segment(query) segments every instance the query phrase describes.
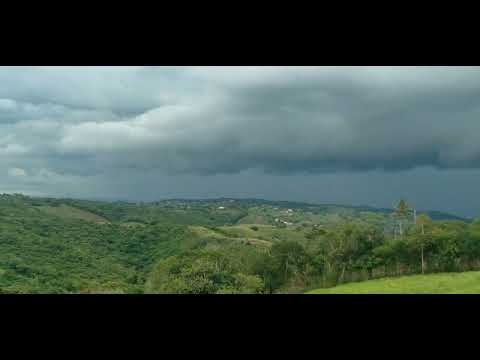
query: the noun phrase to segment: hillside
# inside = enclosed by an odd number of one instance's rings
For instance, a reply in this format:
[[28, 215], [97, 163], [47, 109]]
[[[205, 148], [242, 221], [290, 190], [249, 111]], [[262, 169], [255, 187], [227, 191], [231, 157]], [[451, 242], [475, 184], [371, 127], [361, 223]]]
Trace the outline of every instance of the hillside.
[[[262, 200], [258, 199], [165, 200], [147, 203], [117, 202], [111, 202], [71, 199], [31, 198], [18, 195], [16, 201], [39, 209], [61, 217], [84, 219], [100, 223], [109, 222], [138, 224], [171, 223], [190, 225], [216, 226], [240, 224], [289, 225], [329, 225], [342, 222], [351, 221], [374, 224], [386, 227], [390, 226], [393, 219], [393, 210], [368, 207], [359, 207], [325, 204], [319, 205], [296, 202]], [[436, 211], [418, 211], [418, 214], [424, 213], [434, 220], [451, 220], [466, 221], [468, 220], [448, 213]]]
[[[316, 283], [324, 286], [376, 276], [400, 275], [419, 271], [417, 227], [407, 218], [404, 222], [405, 239], [391, 239], [392, 214], [382, 210], [372, 211], [362, 208], [255, 200], [222, 199], [212, 200], [171, 200], [149, 203], [106, 202], [85, 200], [41, 198], [0, 194], [0, 293], [158, 293], [247, 293], [300, 292]], [[479, 222], [468, 223], [456, 220], [430, 221], [424, 226], [432, 237], [425, 253], [431, 271], [475, 268], [480, 254]]]
[[100, 224], [104, 224], [110, 222], [105, 218], [97, 215], [88, 211], [77, 208], [63, 204], [56, 206], [50, 206], [46, 205], [42, 206], [38, 206], [37, 208], [42, 211], [62, 218], [75, 219], [79, 219]]
[[[42, 199], [51, 204], [67, 204], [90, 212], [114, 222], [163, 223], [193, 224], [197, 225], [218, 226], [229, 224], [261, 224], [276, 225], [285, 223], [291, 225], [325, 225], [349, 221], [356, 221], [364, 223], [373, 223], [378, 225], [387, 226], [392, 222], [393, 214], [393, 209], [380, 209], [368, 207], [354, 207], [335, 205], [316, 205], [303, 203], [279, 202], [260, 200], [223, 199], [205, 200], [166, 200], [150, 203], [106, 202], [64, 199], [65, 200], [49, 199]], [[435, 220], [449, 220], [468, 221], [468, 220], [451, 214], [435, 211], [420, 212], [418, 214], [424, 213]]]
[[315, 290], [307, 292], [307, 294], [480, 294], [480, 272], [464, 272], [460, 273], [449, 273], [407, 276], [404, 277], [379, 279], [341, 285], [334, 287]]
[[[238, 258], [246, 258], [248, 254], [270, 246], [271, 242], [250, 236], [229, 235], [216, 228], [182, 224], [200, 222], [209, 224], [209, 214], [194, 209], [191, 214], [184, 210], [184, 216], [178, 224], [173, 221], [174, 215], [162, 219], [159, 215], [167, 210], [155, 214], [162, 222], [148, 219], [149, 207], [138, 206], [136, 213], [144, 213], [148, 220], [138, 214], [138, 223], [132, 223], [132, 218], [127, 216], [124, 222], [111, 215], [110, 220], [86, 209], [85, 203], [71, 200], [45, 199], [35, 199], [19, 195], [2, 195], [0, 199], [0, 292], [17, 293], [86, 293], [95, 292], [136, 293], [145, 291], [145, 284], [150, 276], [153, 267], [164, 259], [201, 250], [210, 251], [218, 254], [222, 251]], [[108, 209], [110, 204], [94, 203]], [[228, 221], [221, 221], [217, 219], [220, 224]]]

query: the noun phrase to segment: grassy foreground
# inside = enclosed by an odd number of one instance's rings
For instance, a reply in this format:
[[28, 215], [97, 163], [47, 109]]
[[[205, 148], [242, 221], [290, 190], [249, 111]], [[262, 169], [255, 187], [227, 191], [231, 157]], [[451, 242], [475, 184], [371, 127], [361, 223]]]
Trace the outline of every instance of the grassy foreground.
[[462, 273], [447, 273], [409, 276], [371, 280], [362, 282], [345, 284], [331, 288], [319, 289], [307, 292], [307, 294], [476, 294], [480, 293], [480, 272], [464, 272]]

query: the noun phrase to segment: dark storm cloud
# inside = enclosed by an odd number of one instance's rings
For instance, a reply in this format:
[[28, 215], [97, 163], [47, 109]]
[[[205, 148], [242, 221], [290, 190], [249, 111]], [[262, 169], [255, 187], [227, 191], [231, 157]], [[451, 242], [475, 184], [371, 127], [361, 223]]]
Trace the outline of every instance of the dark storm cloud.
[[[357, 68], [303, 67], [270, 68], [254, 67], [200, 67], [196, 68], [152, 67], [17, 67], [0, 67], [0, 166], [0, 189], [25, 189], [31, 192], [101, 194], [117, 189], [127, 196], [155, 193], [153, 189], [163, 183], [164, 194], [175, 193], [215, 192], [208, 184], [220, 189], [220, 179], [234, 186], [225, 187], [225, 192], [251, 193], [251, 189], [259, 189], [266, 179], [286, 179], [293, 184], [329, 176], [357, 178], [363, 176], [379, 179], [390, 174], [432, 168], [445, 169], [480, 169], [480, 68], [425, 67], [421, 68], [361, 67]], [[250, 190], [245, 179], [252, 182]], [[204, 184], [202, 190], [194, 184]]]
[[480, 106], [476, 103], [480, 93], [480, 71], [474, 68], [416, 69], [395, 68], [367, 69], [294, 68], [290, 69], [188, 69], [190, 76], [183, 77], [204, 86], [199, 94], [178, 95], [178, 103], [157, 108], [121, 122], [116, 121], [100, 122], [87, 121], [65, 128], [57, 150], [67, 153], [94, 153], [119, 166], [133, 162], [140, 168], [160, 168], [168, 172], [209, 174], [232, 173], [252, 168], [256, 168], [275, 173], [308, 172], [327, 172], [339, 170], [358, 171], [374, 169], [401, 170], [422, 166], [432, 166], [442, 168], [475, 168], [480, 166], [480, 148], [476, 139], [480, 129]]

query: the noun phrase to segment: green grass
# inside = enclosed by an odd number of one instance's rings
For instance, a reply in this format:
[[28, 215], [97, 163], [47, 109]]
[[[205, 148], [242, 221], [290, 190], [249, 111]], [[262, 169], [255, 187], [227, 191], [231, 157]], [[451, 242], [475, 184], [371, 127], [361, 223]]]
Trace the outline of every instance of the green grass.
[[307, 294], [480, 294], [480, 272], [464, 272], [462, 273], [447, 273], [409, 276], [371, 280], [362, 282], [345, 284], [331, 288], [319, 289], [307, 292]]
[[[226, 226], [222, 226], [218, 228], [229, 236], [236, 236], [246, 238], [255, 238], [268, 241], [283, 240], [290, 240], [305, 241], [305, 234], [306, 230], [296, 231], [297, 226], [292, 226], [284, 228], [280, 228], [271, 225], [249, 224], [240, 224], [242, 225]], [[251, 228], [256, 227], [256, 231]]]
[[[195, 236], [201, 238], [218, 240], [222, 243], [229, 242], [234, 242], [243, 244], [248, 245], [253, 245], [259, 247], [269, 247], [273, 244], [268, 240], [260, 239], [255, 237], [256, 233], [252, 230], [242, 225], [233, 227], [227, 227], [216, 228], [216, 230], [207, 228], [200, 226], [190, 226], [189, 228]], [[244, 231], [237, 231], [229, 232], [224, 230], [226, 229], [233, 228], [237, 230], [241, 229]]]

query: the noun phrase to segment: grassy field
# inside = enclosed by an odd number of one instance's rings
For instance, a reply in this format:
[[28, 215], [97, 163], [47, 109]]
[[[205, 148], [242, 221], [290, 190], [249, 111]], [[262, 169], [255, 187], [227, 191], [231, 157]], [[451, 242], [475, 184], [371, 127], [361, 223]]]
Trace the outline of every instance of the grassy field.
[[480, 294], [480, 272], [464, 272], [462, 273], [447, 273], [409, 276], [394, 278], [387, 278], [340, 285], [332, 288], [319, 289], [307, 292], [307, 294]]
[[249, 224], [243, 224], [239, 225], [218, 227], [219, 230], [223, 232], [228, 236], [234, 236], [250, 238], [256, 238], [269, 241], [282, 240], [298, 240], [300, 241], [305, 240], [305, 234], [307, 230], [303, 229], [297, 230], [298, 226], [291, 226], [284, 228], [280, 228], [271, 225]]
[[[189, 228], [193, 233], [196, 236], [203, 238], [207, 238], [219, 240], [232, 241], [239, 242], [243, 244], [252, 245], [259, 247], [269, 247], [272, 245], [271, 241], [266, 240], [255, 237], [256, 233], [248, 227], [241, 225], [226, 228], [234, 228], [236, 231], [229, 232], [224, 230], [224, 227], [218, 228], [215, 230], [200, 226], [190, 226]], [[243, 231], [237, 231], [242, 228]]]

